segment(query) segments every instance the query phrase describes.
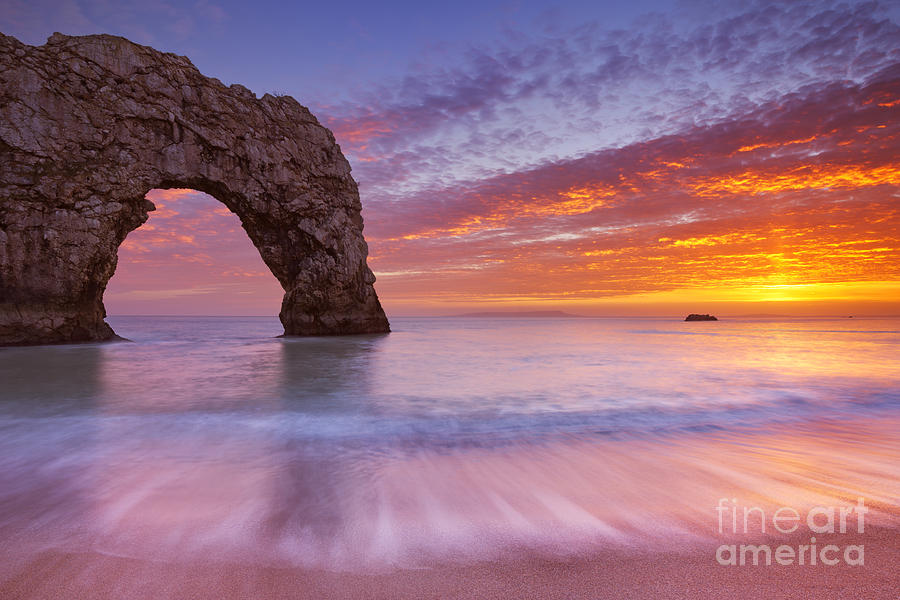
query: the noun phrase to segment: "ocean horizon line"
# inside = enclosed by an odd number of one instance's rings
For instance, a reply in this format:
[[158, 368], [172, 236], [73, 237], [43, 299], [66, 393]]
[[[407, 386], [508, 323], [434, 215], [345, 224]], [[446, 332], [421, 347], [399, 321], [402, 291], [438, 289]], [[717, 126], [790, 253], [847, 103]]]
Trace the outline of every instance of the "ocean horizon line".
[[[591, 319], [653, 319], [684, 318], [685, 314], [633, 315], [593, 315], [571, 314], [557, 316], [547, 315], [517, 315], [513, 311], [506, 313], [498, 313], [494, 315], [476, 316], [472, 313], [441, 315], [388, 315], [393, 319], [420, 319], [461, 318], [478, 319], [495, 317], [500, 318], [541, 319], [553, 318], [558, 319], [576, 318]], [[776, 314], [738, 314], [716, 313], [718, 319], [780, 319], [784, 318], [795, 319], [845, 319], [900, 318], [900, 314], [857, 314], [853, 315], [839, 314], [828, 315]], [[153, 317], [176, 318], [278, 318], [278, 314], [272, 315], [198, 314], [110, 314], [105, 318], [139, 317], [144, 318]]]

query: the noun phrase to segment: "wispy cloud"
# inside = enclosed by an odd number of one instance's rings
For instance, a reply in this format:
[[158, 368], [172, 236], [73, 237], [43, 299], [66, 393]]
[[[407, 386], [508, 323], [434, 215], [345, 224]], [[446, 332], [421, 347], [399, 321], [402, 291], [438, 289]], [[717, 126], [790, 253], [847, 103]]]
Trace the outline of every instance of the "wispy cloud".
[[824, 3], [756, 3], [718, 22], [688, 25], [658, 14], [629, 30], [607, 31], [598, 22], [540, 36], [511, 34], [505, 44], [489, 48], [471, 48], [461, 63], [438, 68], [423, 66], [402, 80], [386, 82], [350, 103], [316, 106], [348, 154], [369, 203], [394, 200], [411, 191], [494, 175], [678, 132], [693, 127], [737, 118], [759, 105], [809, 85], [845, 80], [859, 83], [883, 67], [900, 60], [900, 29], [877, 3], [853, 6]]
[[163, 0], [0, 0], [0, 31], [21, 38], [25, 43], [42, 44], [51, 31], [58, 31], [71, 35], [83, 35], [99, 33], [112, 33], [125, 36], [142, 44], [159, 44], [168, 36], [183, 41], [205, 29], [207, 25], [217, 26], [227, 20], [227, 12], [220, 4], [206, 0], [194, 2], [171, 2]]

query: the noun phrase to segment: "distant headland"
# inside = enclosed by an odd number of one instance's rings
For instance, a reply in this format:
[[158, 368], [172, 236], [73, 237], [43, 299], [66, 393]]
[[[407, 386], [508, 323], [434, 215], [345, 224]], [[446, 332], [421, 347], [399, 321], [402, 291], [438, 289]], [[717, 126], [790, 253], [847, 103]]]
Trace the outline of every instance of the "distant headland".
[[454, 315], [458, 317], [475, 318], [589, 318], [582, 315], [577, 315], [555, 310], [549, 310], [545, 311], [496, 311], [476, 312]]

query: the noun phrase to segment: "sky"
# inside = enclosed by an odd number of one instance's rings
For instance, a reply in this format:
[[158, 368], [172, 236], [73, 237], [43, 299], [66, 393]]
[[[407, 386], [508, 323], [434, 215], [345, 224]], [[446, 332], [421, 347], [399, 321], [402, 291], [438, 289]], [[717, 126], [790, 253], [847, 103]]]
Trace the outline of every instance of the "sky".
[[[50, 0], [0, 0], [0, 31], [38, 45], [55, 30], [70, 34], [111, 33], [189, 57], [203, 73], [255, 91], [292, 94], [332, 129], [359, 183], [376, 289], [390, 317], [490, 310], [557, 310], [596, 315], [664, 315], [698, 311], [725, 314], [900, 314], [900, 2], [647, 2], [287, 2]], [[154, 190], [147, 196], [158, 206], [148, 222], [125, 239], [105, 300], [109, 314], [277, 314], [282, 292], [244, 233], [236, 216], [210, 196], [188, 190]]]

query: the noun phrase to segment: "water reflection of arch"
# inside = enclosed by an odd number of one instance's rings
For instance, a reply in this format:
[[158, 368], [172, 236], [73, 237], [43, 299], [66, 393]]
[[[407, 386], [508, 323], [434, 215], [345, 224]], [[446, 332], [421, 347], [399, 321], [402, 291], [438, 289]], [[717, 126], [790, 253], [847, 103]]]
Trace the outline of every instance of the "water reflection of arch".
[[372, 361], [387, 339], [387, 335], [360, 335], [352, 336], [306, 338], [283, 338], [281, 346], [281, 387], [285, 410], [302, 412], [307, 414], [328, 413], [365, 410], [372, 383]]
[[323, 338], [291, 339], [282, 342], [281, 373], [284, 424], [277, 439], [277, 475], [273, 477], [269, 511], [264, 526], [265, 533], [275, 542], [295, 549], [300, 560], [319, 560], [323, 554], [345, 551], [349, 492], [361, 484], [361, 480], [371, 477], [371, 464], [358, 423], [373, 413], [370, 401], [373, 361], [386, 339], [385, 334]]

